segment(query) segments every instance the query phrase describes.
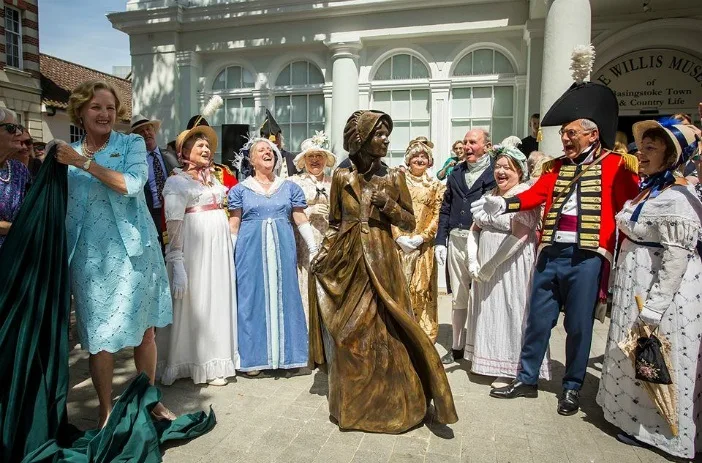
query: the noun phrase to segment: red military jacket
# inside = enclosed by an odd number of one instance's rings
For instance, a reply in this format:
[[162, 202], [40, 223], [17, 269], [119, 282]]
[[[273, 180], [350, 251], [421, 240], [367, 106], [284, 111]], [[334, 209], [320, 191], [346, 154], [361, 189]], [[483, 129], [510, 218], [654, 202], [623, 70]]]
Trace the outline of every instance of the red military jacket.
[[623, 207], [625, 202], [638, 194], [638, 163], [634, 156], [615, 153], [601, 149], [593, 155], [595, 160], [605, 155], [599, 162], [594, 163], [577, 180], [573, 181], [588, 165], [566, 164], [562, 158], [545, 163], [542, 175], [532, 187], [524, 192], [506, 200], [507, 205], [506, 212], [513, 212], [533, 209], [545, 203], [542, 225], [543, 231], [540, 248], [553, 244], [554, 237], [563, 207], [573, 189], [578, 188], [578, 210], [577, 243], [579, 248], [595, 251], [612, 263], [615, 246], [615, 216]]
[[234, 187], [238, 182], [235, 175], [231, 169], [225, 165], [216, 163], [214, 165], [214, 175], [228, 190]]

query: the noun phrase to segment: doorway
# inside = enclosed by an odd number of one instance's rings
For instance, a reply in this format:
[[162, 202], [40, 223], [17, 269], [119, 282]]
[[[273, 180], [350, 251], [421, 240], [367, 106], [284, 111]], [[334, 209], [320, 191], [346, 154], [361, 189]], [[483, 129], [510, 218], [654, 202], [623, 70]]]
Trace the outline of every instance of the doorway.
[[236, 155], [245, 144], [247, 142], [249, 135], [249, 124], [223, 124], [222, 127], [221, 154], [223, 164], [233, 169], [238, 176], [239, 173], [233, 163]]

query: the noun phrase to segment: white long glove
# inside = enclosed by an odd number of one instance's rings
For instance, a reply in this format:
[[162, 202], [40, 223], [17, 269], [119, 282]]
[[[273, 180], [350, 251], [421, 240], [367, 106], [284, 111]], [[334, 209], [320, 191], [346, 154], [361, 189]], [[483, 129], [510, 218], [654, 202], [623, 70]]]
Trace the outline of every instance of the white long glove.
[[447, 254], [447, 250], [446, 246], [442, 245], [438, 245], [436, 246], [435, 247], [435, 256], [437, 261], [439, 265], [444, 265], [446, 262]]
[[659, 324], [665, 312], [671, 304], [675, 295], [679, 290], [682, 280], [688, 265], [688, 255], [691, 251], [675, 246], [668, 246], [664, 247], [660, 268], [658, 271], [658, 281], [654, 283], [650, 290], [643, 309], [639, 315], [640, 319], [653, 328]]
[[305, 211], [308, 217], [315, 215], [327, 216], [329, 213], [329, 205], [322, 203], [318, 203], [308, 207]]
[[301, 236], [307, 245], [310, 263], [316, 255], [319, 250], [319, 247], [316, 243], [313, 229], [309, 222], [306, 222], [298, 226], [298, 230]]
[[173, 269], [171, 283], [172, 298], [181, 300], [187, 289], [188, 280], [186, 271], [184, 265], [183, 242], [183, 234], [182, 232], [183, 220], [168, 220], [166, 223], [167, 232], [169, 237], [169, 242], [166, 248], [166, 254], [165, 259], [167, 263], [171, 263]]
[[523, 247], [526, 242], [527, 238], [526, 236], [522, 239], [510, 234], [505, 239], [501, 244], [493, 256], [486, 262], [481, 265], [477, 275], [477, 279], [482, 282], [486, 282], [492, 278], [497, 267], [518, 252]]
[[424, 242], [424, 238], [422, 236], [418, 235], [413, 235], [415, 236], [410, 237], [409, 242], [413, 247], [414, 249], [418, 249]]
[[486, 195], [471, 204], [471, 213], [474, 215], [480, 211], [483, 211], [490, 216], [498, 216], [506, 210], [506, 202], [502, 197], [498, 196]]
[[477, 279], [478, 274], [480, 267], [478, 260], [478, 251], [479, 245], [480, 231], [476, 230], [471, 230], [468, 236], [467, 241], [467, 257], [469, 274], [472, 279]]
[[403, 252], [408, 254], [415, 250], [417, 248], [413, 246], [413, 245], [409, 236], [400, 236], [395, 240], [396, 242]]
[[182, 299], [187, 289], [188, 284], [188, 280], [183, 261], [181, 260], [173, 262], [173, 278], [171, 283], [172, 289], [172, 295], [174, 299]]

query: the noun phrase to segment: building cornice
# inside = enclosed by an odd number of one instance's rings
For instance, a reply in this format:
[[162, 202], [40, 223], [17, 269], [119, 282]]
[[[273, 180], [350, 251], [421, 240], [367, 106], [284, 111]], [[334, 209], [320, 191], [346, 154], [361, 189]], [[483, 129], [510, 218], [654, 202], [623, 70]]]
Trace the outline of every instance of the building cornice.
[[436, 8], [499, 3], [515, 3], [515, 0], [432, 0], [431, 5], [427, 4], [426, 0], [333, 0], [322, 3], [316, 3], [300, 0], [289, 0], [285, 2], [278, 0], [250, 0], [241, 2], [229, 2], [212, 5], [184, 7], [180, 5], [109, 13], [107, 17], [115, 28], [129, 34], [149, 33], [168, 31], [192, 31], [235, 26], [246, 26], [312, 19], [334, 18], [340, 16], [386, 13], [411, 9]]

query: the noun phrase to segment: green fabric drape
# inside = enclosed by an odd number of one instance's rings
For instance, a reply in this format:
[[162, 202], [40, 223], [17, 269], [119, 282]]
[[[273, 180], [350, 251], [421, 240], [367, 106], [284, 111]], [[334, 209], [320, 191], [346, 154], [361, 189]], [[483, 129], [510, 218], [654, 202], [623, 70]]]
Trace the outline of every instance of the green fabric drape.
[[160, 393], [143, 374], [135, 379], [117, 403], [104, 429], [83, 433], [67, 423], [68, 363], [68, 341], [70, 302], [70, 287], [65, 225], [67, 193], [67, 167], [56, 162], [53, 148], [45, 161], [19, 212], [0, 251], [0, 373], [2, 377], [0, 388], [0, 426], [1, 436], [0, 462], [39, 461], [95, 462], [100, 461], [161, 462], [159, 444], [168, 440], [193, 438], [210, 430], [216, 423], [214, 412], [185, 415], [172, 422], [152, 422], [150, 412], [160, 398]]

